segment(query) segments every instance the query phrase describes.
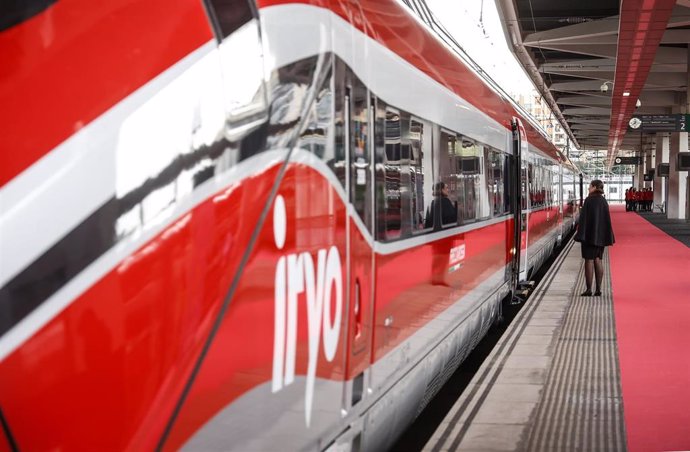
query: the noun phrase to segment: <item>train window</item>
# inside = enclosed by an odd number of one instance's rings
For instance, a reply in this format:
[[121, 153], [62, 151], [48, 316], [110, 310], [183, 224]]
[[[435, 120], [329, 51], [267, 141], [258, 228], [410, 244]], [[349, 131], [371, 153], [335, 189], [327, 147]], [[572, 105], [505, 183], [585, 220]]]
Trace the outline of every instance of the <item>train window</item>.
[[211, 21], [213, 25], [219, 41], [221, 41], [237, 30], [257, 17], [257, 15], [252, 0], [206, 0], [205, 3], [210, 14]]
[[549, 172], [546, 166], [547, 161], [541, 158], [539, 162], [540, 163], [539, 170], [540, 177], [539, 190], [539, 197], [541, 205], [544, 206], [548, 205], [550, 200], [550, 188], [549, 190], [550, 181]]
[[504, 168], [504, 155], [497, 150], [486, 147], [486, 175], [488, 190], [488, 200], [491, 212], [493, 216], [501, 216], [504, 212]]
[[409, 140], [410, 120], [410, 115], [405, 112], [400, 112], [400, 152], [398, 165], [400, 180], [400, 201], [401, 213], [400, 217], [401, 233], [402, 238], [410, 235], [413, 221], [412, 216], [412, 193], [410, 189], [411, 183], [410, 165], [411, 151], [411, 145]]
[[342, 187], [346, 188], [346, 173], [345, 169], [346, 163], [347, 138], [346, 129], [347, 120], [346, 117], [349, 113], [349, 104], [350, 90], [348, 86], [348, 67], [341, 61], [336, 59], [334, 67], [333, 107], [334, 145], [334, 154], [332, 159], [327, 161], [329, 166], [340, 182]]
[[538, 165], [536, 161], [530, 164], [531, 182], [531, 203], [533, 207], [539, 207], [541, 204], [539, 198], [539, 189], [541, 182], [541, 176]]
[[526, 155], [521, 161], [521, 209], [525, 211], [528, 207], [529, 185], [528, 163], [525, 161]]
[[298, 146], [302, 149], [313, 153], [321, 159], [328, 161], [332, 161], [335, 157], [333, 135], [331, 131], [332, 115], [332, 109], [331, 72], [330, 68], [321, 87], [317, 92], [315, 100], [307, 115], [305, 115], [304, 127], [300, 135]]
[[458, 186], [458, 195], [462, 200], [460, 209], [461, 221], [464, 223], [487, 217], [489, 216], [489, 204], [488, 195], [481, 196], [484, 193], [488, 193], [486, 185], [486, 179], [483, 175], [482, 168], [482, 163], [484, 152], [484, 147], [478, 144], [469, 138], [463, 137], [458, 148], [459, 157]]
[[504, 203], [503, 212], [506, 213], [510, 213], [512, 208], [511, 205], [511, 198], [514, 192], [511, 182], [514, 176], [514, 156], [507, 154], [504, 155], [503, 190], [504, 195], [503, 199]]
[[[428, 214], [432, 196], [432, 182], [431, 135], [427, 133], [428, 123], [412, 117], [406, 112], [388, 107], [383, 114], [385, 118], [383, 125], [385, 133], [383, 152], [377, 152], [376, 174], [377, 184], [377, 225], [378, 237], [385, 240], [393, 240], [428, 231], [433, 227], [433, 219]], [[377, 115], [377, 128], [380, 121], [381, 111]]]
[[[268, 98], [264, 80], [263, 49], [257, 11], [252, 3], [245, 0], [208, 0], [206, 5], [208, 13], [219, 43], [220, 64], [223, 75], [223, 92], [227, 118], [226, 136], [233, 141], [238, 141], [268, 120]], [[238, 70], [237, 61], [242, 61], [242, 69]]]
[[[431, 204], [427, 210], [427, 218], [426, 225], [433, 224], [436, 229], [447, 227], [457, 224], [458, 220], [458, 204], [462, 202], [459, 195], [458, 184], [459, 140], [455, 133], [441, 129], [440, 134], [439, 152], [435, 154], [438, 158], [438, 175], [434, 185], [433, 192], [434, 201], [434, 206], [441, 206], [441, 208], [432, 208]], [[447, 197], [450, 203], [442, 200]], [[441, 189], [441, 182], [445, 188]], [[447, 211], [456, 211], [451, 213]]]
[[573, 217], [576, 202], [575, 189], [575, 179], [570, 171], [564, 171], [562, 180], [563, 186], [563, 203], [564, 215], [568, 217]]
[[551, 177], [551, 187], [550, 202], [552, 205], [557, 204], [558, 200], [561, 199], [560, 192], [560, 175], [557, 167], [552, 165], [550, 173]]
[[542, 206], [545, 204], [544, 187], [544, 175], [545, 171], [539, 158], [535, 164], [536, 181], [535, 182], [535, 197], [537, 205]]
[[409, 167], [410, 181], [409, 191], [411, 199], [412, 225], [412, 234], [420, 233], [430, 229], [433, 225], [426, 226], [426, 212], [431, 203], [433, 187], [433, 180], [431, 159], [432, 155], [431, 150], [431, 138], [422, 121], [412, 118], [410, 122], [408, 137], [410, 146], [410, 163]]
[[396, 239], [401, 237], [402, 223], [401, 175], [402, 147], [401, 116], [399, 111], [390, 108], [385, 110], [384, 133], [384, 151], [382, 156], [377, 155], [377, 190], [382, 196], [377, 198], [377, 217], [378, 229], [380, 238], [388, 240]]
[[528, 188], [529, 204], [530, 208], [537, 207], [537, 200], [536, 193], [537, 191], [536, 186], [537, 182], [536, 179], [537, 177], [535, 169], [537, 167], [533, 163], [529, 162], [527, 166]]
[[373, 223], [373, 215], [371, 203], [371, 152], [369, 142], [369, 100], [367, 87], [352, 73], [350, 80], [351, 85], [350, 132], [350, 180], [349, 184], [350, 192], [350, 201], [365, 225], [371, 231]]

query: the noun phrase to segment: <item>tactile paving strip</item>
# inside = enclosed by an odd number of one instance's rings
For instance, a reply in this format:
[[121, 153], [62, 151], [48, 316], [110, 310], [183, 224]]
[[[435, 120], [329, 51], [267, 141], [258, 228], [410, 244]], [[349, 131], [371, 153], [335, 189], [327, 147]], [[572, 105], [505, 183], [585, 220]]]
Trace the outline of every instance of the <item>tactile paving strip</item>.
[[610, 271], [608, 252], [604, 256], [605, 276], [601, 297], [582, 297], [578, 295], [585, 290], [583, 268], [581, 268], [572, 301], [567, 312], [555, 350], [553, 359], [529, 437], [526, 451], [626, 451], [626, 443], [614, 312], [610, 281]]
[[584, 290], [583, 261], [580, 256], [580, 247], [571, 238], [463, 393], [450, 410], [425, 446], [424, 451], [520, 452], [529, 451], [626, 451], [626, 444], [608, 256], [603, 259], [606, 271], [602, 297], [579, 297]]

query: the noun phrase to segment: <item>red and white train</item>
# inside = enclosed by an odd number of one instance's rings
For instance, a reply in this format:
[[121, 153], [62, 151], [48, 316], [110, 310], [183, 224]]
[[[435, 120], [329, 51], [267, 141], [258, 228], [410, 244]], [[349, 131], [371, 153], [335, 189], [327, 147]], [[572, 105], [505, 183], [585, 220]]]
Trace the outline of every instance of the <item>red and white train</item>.
[[[101, 450], [382, 450], [392, 444], [486, 332], [499, 313], [502, 299], [543, 262], [577, 218], [576, 169], [515, 107], [395, 0], [109, 0], [34, 0], [0, 5], [0, 122], [3, 126], [0, 173], [0, 450], [45, 451]], [[453, 210], [437, 215], [430, 205], [435, 198]], [[439, 182], [444, 182], [449, 202], [441, 201]]]

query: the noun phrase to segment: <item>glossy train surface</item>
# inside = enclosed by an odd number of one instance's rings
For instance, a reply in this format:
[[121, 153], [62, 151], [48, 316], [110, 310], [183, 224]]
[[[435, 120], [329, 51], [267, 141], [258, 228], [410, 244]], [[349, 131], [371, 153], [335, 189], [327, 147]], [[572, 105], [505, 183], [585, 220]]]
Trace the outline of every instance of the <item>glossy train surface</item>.
[[[0, 169], [0, 413], [3, 423], [0, 450], [325, 450], [380, 450], [390, 447], [488, 330], [500, 312], [501, 300], [543, 263], [578, 218], [577, 171], [519, 110], [396, 1], [181, 0], [176, 2], [111, 0], [106, 6], [84, 0], [28, 1], [0, 24], [0, 49], [9, 62], [0, 73], [0, 96], [5, 132]], [[441, 203], [441, 181], [448, 199]]]

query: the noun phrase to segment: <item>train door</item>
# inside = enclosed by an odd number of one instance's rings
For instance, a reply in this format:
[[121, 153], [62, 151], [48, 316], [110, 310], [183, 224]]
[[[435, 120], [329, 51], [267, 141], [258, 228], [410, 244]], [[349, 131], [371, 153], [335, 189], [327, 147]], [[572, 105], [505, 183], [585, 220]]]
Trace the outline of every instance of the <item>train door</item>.
[[348, 306], [346, 372], [346, 384], [344, 394], [343, 409], [348, 411], [365, 397], [365, 386], [371, 359], [374, 298], [374, 210], [373, 200], [374, 192], [373, 167], [373, 102], [369, 95], [367, 87], [348, 69], [348, 78], [345, 90], [346, 126], [346, 183], [349, 205], [349, 218], [347, 223], [348, 251]]
[[514, 244], [513, 263], [512, 265], [516, 280], [514, 284], [527, 278], [527, 254], [529, 210], [529, 180], [528, 167], [526, 162], [528, 153], [528, 144], [524, 127], [519, 119], [515, 118], [513, 124], [513, 154], [515, 162], [513, 176], [514, 184], [513, 188], [516, 194], [514, 197], [515, 204], [513, 207], [515, 214]]
[[515, 294], [519, 280], [520, 267], [522, 219], [521, 211], [522, 209], [522, 191], [521, 168], [522, 143], [524, 140], [524, 129], [519, 119], [515, 118], [512, 123], [512, 163], [510, 166], [510, 176], [511, 184], [509, 188], [511, 201], [510, 210], [514, 215], [513, 229], [510, 231], [512, 234], [507, 241], [510, 245], [510, 255], [509, 274], [510, 288], [513, 294]]
[[583, 175], [581, 172], [579, 175], [579, 203], [580, 207], [582, 207], [584, 198], [583, 195], [584, 190], [583, 187]]
[[529, 161], [528, 144], [526, 140], [520, 143], [521, 149], [520, 169], [521, 175], [521, 213], [520, 228], [521, 232], [520, 249], [520, 281], [524, 281], [528, 279], [529, 264], [530, 224], [530, 210], [532, 206], [531, 191], [531, 185], [533, 182], [532, 166]]
[[562, 162], [559, 159], [559, 164], [557, 167], [557, 173], [551, 176], [556, 178], [554, 183], [556, 188], [555, 192], [557, 205], [558, 219], [558, 229], [557, 244], [560, 245], [564, 234], [565, 222], [564, 196], [563, 183], [564, 178], [563, 176], [564, 170]]

